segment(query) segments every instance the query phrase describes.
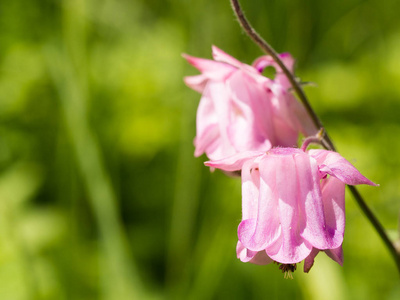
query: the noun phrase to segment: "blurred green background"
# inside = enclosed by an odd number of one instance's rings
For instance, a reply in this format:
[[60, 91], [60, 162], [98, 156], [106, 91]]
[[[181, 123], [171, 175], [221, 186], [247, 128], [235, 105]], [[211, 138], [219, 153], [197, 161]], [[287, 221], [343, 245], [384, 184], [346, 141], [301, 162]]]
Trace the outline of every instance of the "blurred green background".
[[[195, 114], [200, 95], [183, 85], [183, 76], [198, 74], [181, 56], [183, 52], [210, 59], [212, 43], [248, 64], [263, 53], [242, 33], [227, 1], [153, 0], [1, 0], [0, 8], [0, 299], [288, 299], [400, 299], [399, 275], [386, 249], [351, 197], [347, 194], [347, 225], [344, 246], [345, 262], [342, 268], [321, 252], [309, 274], [302, 274], [302, 264], [292, 280], [285, 280], [276, 265], [258, 266], [242, 263], [235, 258], [236, 232], [241, 216], [240, 180], [229, 178], [219, 172], [211, 173], [203, 164], [205, 157], [194, 158]], [[392, 236], [396, 239], [400, 202], [400, 0], [343, 0], [329, 1], [307, 0], [242, 1], [248, 17], [260, 33], [280, 52], [289, 51], [297, 58], [297, 76], [319, 86], [305, 88], [309, 98], [341, 153], [365, 175], [382, 186], [359, 188]]]

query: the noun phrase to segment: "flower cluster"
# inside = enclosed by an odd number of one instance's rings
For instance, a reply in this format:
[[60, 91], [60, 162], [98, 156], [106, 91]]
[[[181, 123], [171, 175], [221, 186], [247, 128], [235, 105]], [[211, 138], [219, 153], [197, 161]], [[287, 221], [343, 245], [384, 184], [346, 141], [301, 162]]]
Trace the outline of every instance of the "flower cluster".
[[[335, 261], [342, 265], [343, 261], [342, 248], [345, 226], [345, 185], [355, 185], [360, 184], [375, 185], [339, 154], [335, 152], [324, 150], [309, 150], [296, 148], [299, 132], [305, 136], [314, 135], [317, 130], [304, 109], [289, 91], [290, 85], [280, 69], [269, 56], [264, 56], [256, 60], [252, 66], [242, 63], [213, 46], [214, 61], [184, 55], [188, 62], [200, 70], [203, 74], [184, 78], [186, 84], [202, 94], [197, 114], [197, 135], [195, 139], [195, 156], [205, 153], [212, 160], [204, 163], [208, 166], [230, 172], [240, 171], [242, 180], [242, 220], [238, 228], [237, 256], [241, 261], [258, 264], [279, 263], [282, 270], [290, 272], [296, 269], [296, 264], [304, 260], [304, 271], [308, 272], [312, 266], [316, 255], [322, 250]], [[273, 80], [262, 75], [263, 69], [269, 66], [276, 68], [276, 75]], [[281, 54], [280, 58], [292, 72], [294, 62], [289, 54]]]

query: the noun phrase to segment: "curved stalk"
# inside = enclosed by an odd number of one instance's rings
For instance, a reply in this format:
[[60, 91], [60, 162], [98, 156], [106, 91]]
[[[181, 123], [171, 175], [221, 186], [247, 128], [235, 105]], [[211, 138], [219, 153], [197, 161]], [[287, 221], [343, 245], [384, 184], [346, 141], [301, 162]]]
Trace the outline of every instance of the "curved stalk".
[[[292, 85], [294, 91], [304, 106], [312, 120], [316, 128], [323, 128], [322, 123], [310, 104], [301, 85], [297, 80], [293, 73], [287, 68], [279, 57], [277, 53], [254, 29], [245, 17], [238, 0], [230, 0], [231, 4], [239, 23], [246, 33], [264, 52], [272, 57], [282, 70]], [[398, 253], [393, 243], [389, 238], [382, 225], [368, 206], [355, 186], [348, 186], [350, 191], [355, 199], [360, 208], [377, 232], [392, 256], [400, 274], [400, 253]], [[326, 130], [323, 130], [324, 134], [321, 142], [325, 149], [333, 151], [337, 151]]]
[[397, 250], [393, 242], [389, 238], [384, 229], [382, 225], [366, 204], [362, 197], [358, 191], [354, 186], [348, 186], [349, 189], [357, 203], [363, 212], [377, 232], [388, 249], [394, 260], [400, 273], [400, 254]]

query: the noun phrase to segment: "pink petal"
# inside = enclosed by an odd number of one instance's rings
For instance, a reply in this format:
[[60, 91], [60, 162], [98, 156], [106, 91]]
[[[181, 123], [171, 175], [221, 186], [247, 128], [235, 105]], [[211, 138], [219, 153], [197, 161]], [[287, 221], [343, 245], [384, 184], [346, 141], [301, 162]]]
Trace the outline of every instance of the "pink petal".
[[285, 52], [278, 55], [281, 60], [282, 60], [284, 64], [288, 69], [288, 70], [292, 72], [294, 71], [294, 67], [295, 61], [293, 57], [292, 57], [290, 53], [286, 52]]
[[230, 90], [232, 99], [231, 105], [230, 124], [228, 130], [228, 134], [235, 147], [238, 152], [246, 150], [261, 150], [268, 151], [275, 142], [275, 133], [271, 122], [272, 116], [268, 96], [262, 84], [255, 82], [253, 78], [243, 71], [236, 71], [227, 81], [227, 85]]
[[[299, 179], [296, 169], [299, 167], [296, 158], [299, 156], [308, 156], [299, 153], [295, 155], [283, 155], [274, 157], [278, 162], [276, 165], [276, 182], [275, 189], [278, 194], [279, 204], [279, 217], [282, 230], [282, 234], [277, 242], [266, 249], [268, 255], [273, 259], [282, 263], [295, 263], [299, 262], [307, 257], [311, 251], [312, 247], [309, 241], [301, 236], [301, 232], [303, 232], [306, 225], [302, 212], [299, 208], [305, 200], [301, 190], [299, 190], [302, 183]], [[263, 169], [260, 164], [261, 178], [264, 178], [263, 173]]]
[[215, 61], [223, 62], [231, 65], [237, 67], [235, 68], [239, 68], [244, 64], [239, 61], [226, 53], [217, 47], [213, 45], [212, 48], [212, 54]]
[[201, 131], [199, 131], [199, 135], [195, 138], [194, 142], [195, 146], [195, 151], [194, 155], [197, 157], [202, 155], [206, 150], [207, 152], [208, 157], [219, 156], [218, 150], [219, 146], [219, 139], [218, 141], [219, 135], [218, 126], [215, 124], [210, 124], [209, 126], [205, 128]]
[[271, 103], [273, 110], [273, 117], [272, 119], [274, 131], [276, 134], [276, 144], [285, 147], [295, 147], [297, 144], [299, 129], [297, 119], [297, 117], [290, 108], [290, 101], [296, 101], [293, 96], [283, 89], [283, 87], [274, 83], [275, 84], [270, 85], [266, 85], [266, 88], [271, 91], [270, 93], [271, 99]]
[[286, 98], [289, 98], [288, 102], [288, 106], [289, 114], [294, 117], [290, 117], [295, 128], [299, 131], [306, 137], [316, 135], [319, 129], [315, 125], [304, 107], [304, 105], [297, 100], [290, 92]]
[[301, 216], [301, 222], [304, 222], [304, 231], [299, 234], [316, 248], [321, 249], [329, 249], [338, 247], [343, 242], [343, 233], [335, 230], [326, 226], [326, 222], [320, 186], [320, 180], [317, 162], [304, 152], [295, 156], [299, 198], [298, 203]]
[[[277, 63], [273, 60], [271, 56], [263, 56], [254, 61], [252, 65], [255, 69], [256, 69], [261, 73], [265, 68], [269, 66], [273, 66], [276, 70], [276, 75], [274, 81], [281, 85], [286, 89], [288, 89], [292, 87], [291, 83], [290, 82]], [[295, 62], [292, 56], [288, 53], [283, 53], [278, 55], [279, 57], [282, 61], [289, 71], [293, 73], [294, 65]]]
[[238, 237], [245, 247], [255, 251], [259, 251], [263, 250], [272, 243], [277, 240], [281, 232], [279, 220], [278, 201], [278, 196], [275, 192], [275, 160], [266, 155], [259, 163], [261, 178], [259, 184], [260, 186], [259, 199], [243, 198], [242, 200], [245, 205], [253, 207], [254, 212], [248, 214], [254, 218], [244, 219], [240, 224], [238, 230]]
[[325, 252], [330, 258], [338, 263], [339, 263], [339, 265], [343, 266], [343, 254], [342, 245], [338, 247], [339, 248], [325, 250]]
[[228, 64], [207, 59], [194, 57], [186, 54], [181, 55], [192, 65], [202, 72], [204, 76], [209, 79], [216, 80], [223, 80], [229, 76], [233, 71], [237, 70], [237, 68]]
[[217, 168], [226, 171], [234, 171], [241, 170], [244, 163], [248, 160], [253, 159], [259, 156], [265, 155], [265, 152], [261, 151], [245, 151], [247, 152], [242, 152], [231, 156], [227, 158], [213, 161], [208, 161], [204, 163], [207, 166]]
[[323, 202], [326, 225], [329, 230], [333, 230], [342, 235], [342, 239], [343, 238], [345, 227], [345, 183], [336, 178], [331, 176], [327, 179], [322, 179], [322, 198]]
[[[210, 88], [207, 86], [200, 101], [197, 112], [196, 121], [196, 133], [195, 144], [196, 148], [195, 152], [195, 156], [200, 156], [207, 148], [209, 152], [217, 151], [216, 150], [219, 144], [219, 140], [218, 139], [220, 135], [218, 121], [218, 117], [215, 111], [214, 104], [211, 97]], [[209, 148], [213, 145], [212, 150]]]
[[[292, 88], [292, 85], [283, 72], [279, 66], [277, 66], [277, 73], [275, 79], [275, 81], [282, 85], [283, 86], [287, 89]], [[279, 55], [280, 59], [282, 60], [284, 64], [291, 73], [294, 73], [294, 67], [295, 61], [292, 56], [288, 53], [283, 53]]]
[[198, 75], [185, 77], [184, 80], [185, 84], [194, 90], [200, 93], [202, 93], [203, 92], [208, 80], [208, 78], [202, 74]]
[[[322, 250], [333, 260], [340, 264], [339, 265], [343, 266], [343, 256], [342, 245], [337, 248], [333, 249]], [[314, 260], [317, 255], [320, 251], [319, 249], [313, 248], [310, 254], [304, 261], [304, 272], [307, 273], [309, 272], [314, 263]]]
[[258, 164], [254, 162], [254, 158], [246, 161], [243, 165], [241, 174], [242, 180], [242, 219], [244, 220], [257, 218], [258, 212], [258, 204], [260, 185], [260, 174]]
[[292, 155], [274, 156], [276, 155], [266, 155], [259, 163], [261, 177], [260, 184], [260, 193], [257, 219], [246, 220], [239, 225], [239, 239], [244, 246], [254, 251], [259, 251], [266, 248], [267, 255], [276, 261], [283, 263], [295, 263], [300, 261], [309, 255], [312, 246], [299, 235], [300, 230], [298, 221], [296, 177], [295, 166]]
[[317, 160], [319, 167], [320, 171], [324, 174], [328, 174], [333, 176], [337, 178], [343, 182], [350, 185], [365, 184], [376, 186], [377, 185], [362, 175], [352, 164], [342, 157], [339, 153], [331, 151], [323, 150], [311, 149], [308, 153]]
[[303, 269], [305, 273], [308, 273], [312, 267], [314, 263], [314, 260], [317, 255], [320, 251], [319, 249], [313, 248], [311, 252], [308, 257], [304, 260], [304, 267]]
[[[226, 88], [224, 82], [209, 81], [205, 89], [201, 99], [197, 113], [196, 126], [197, 135], [196, 140], [196, 154], [203, 153], [204, 150], [210, 159], [214, 160], [233, 155], [237, 152], [228, 136], [229, 114], [229, 109], [231, 101], [229, 92]], [[212, 132], [212, 138], [209, 136]], [[208, 130], [212, 127], [212, 131]], [[214, 132], [215, 129], [218, 133]]]
[[262, 56], [258, 58], [252, 63], [252, 66], [256, 69], [261, 73], [262, 73], [265, 68], [269, 66], [273, 66], [275, 63], [272, 57], [270, 56]]
[[[252, 66], [260, 72], [262, 72], [265, 68], [269, 66], [273, 66], [275, 68], [279, 71], [281, 71], [281, 69], [271, 56], [261, 56], [253, 62]], [[278, 54], [278, 56], [282, 61], [287, 68], [293, 73], [293, 69], [295, 61], [292, 56], [288, 53], [281, 53], [283, 54]]]
[[248, 249], [243, 246], [239, 240], [236, 247], [237, 257], [243, 262], [248, 262], [259, 265], [265, 265], [273, 262], [273, 260], [269, 258], [265, 251], [252, 251]]

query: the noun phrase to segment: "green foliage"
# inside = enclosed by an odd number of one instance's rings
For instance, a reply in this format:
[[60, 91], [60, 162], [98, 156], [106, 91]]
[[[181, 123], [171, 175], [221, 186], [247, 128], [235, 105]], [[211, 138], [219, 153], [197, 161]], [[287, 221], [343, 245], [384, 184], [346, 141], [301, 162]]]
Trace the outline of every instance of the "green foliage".
[[[212, 43], [248, 64], [263, 53], [243, 34], [234, 19], [228, 1], [66, 0], [16, 0], [0, 2], [0, 182], [0, 299], [265, 299], [399, 299], [400, 293], [395, 266], [385, 248], [352, 199], [347, 194], [347, 230], [344, 243], [345, 263], [342, 268], [320, 253], [310, 274], [295, 273], [293, 281], [284, 280], [276, 265], [256, 266], [239, 262], [235, 257], [236, 229], [241, 217], [240, 182], [219, 172], [211, 173], [202, 165], [206, 157], [194, 158], [195, 113], [199, 95], [184, 86], [182, 77], [197, 73], [180, 56], [182, 52], [209, 58]], [[399, 90], [400, 72], [400, 2], [394, 0], [346, 1], [288, 0], [242, 1], [247, 15], [257, 29], [279, 52], [289, 51], [298, 59], [297, 74], [302, 80], [315, 82], [319, 87], [307, 87], [306, 92], [342, 154], [370, 179], [381, 184], [380, 188], [362, 187], [361, 191], [386, 228], [396, 231], [400, 201], [400, 155]]]

